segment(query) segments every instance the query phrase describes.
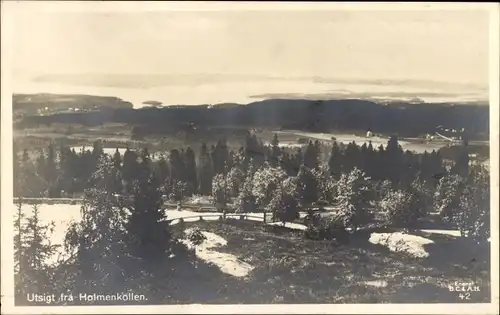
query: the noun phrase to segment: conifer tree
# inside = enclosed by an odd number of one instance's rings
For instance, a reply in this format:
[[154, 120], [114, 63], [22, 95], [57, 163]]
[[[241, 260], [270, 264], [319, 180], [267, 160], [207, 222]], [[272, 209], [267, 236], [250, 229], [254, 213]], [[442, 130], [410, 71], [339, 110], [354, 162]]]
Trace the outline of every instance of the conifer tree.
[[175, 182], [186, 182], [186, 178], [185, 165], [181, 154], [178, 150], [174, 149], [170, 151], [169, 161], [170, 167], [171, 179]]
[[342, 159], [342, 154], [339, 147], [337, 142], [335, 140], [334, 142], [331, 151], [328, 163], [330, 173], [334, 178], [338, 180], [340, 178], [341, 174], [341, 168], [342, 164], [341, 157]]
[[188, 147], [185, 153], [185, 160], [186, 182], [188, 185], [188, 193], [189, 195], [198, 193], [198, 187], [197, 168], [196, 164], [194, 151], [189, 147]]
[[170, 248], [170, 241], [172, 237], [167, 225], [162, 222], [166, 217], [163, 208], [162, 194], [157, 176], [154, 172], [146, 173], [146, 168], [144, 168], [144, 172], [140, 179], [134, 182], [133, 203], [130, 216], [126, 225], [127, 237], [127, 245], [131, 252], [136, 257], [140, 257], [143, 261], [154, 263], [163, 261], [168, 256]]
[[27, 294], [34, 292], [47, 292], [52, 290], [51, 277], [48, 259], [55, 253], [57, 246], [51, 244], [49, 240], [54, 228], [54, 223], [46, 224], [42, 224], [40, 220], [39, 205], [35, 203], [32, 207], [32, 214], [29, 216], [25, 216], [22, 209], [22, 201], [19, 201], [17, 208], [17, 214], [15, 222], [14, 246], [15, 262], [15, 278], [16, 298], [22, 301], [26, 301]]
[[351, 172], [354, 168], [361, 168], [361, 153], [360, 149], [354, 141], [348, 144], [344, 152], [342, 171], [343, 173], [347, 173]]
[[313, 171], [306, 166], [302, 165], [297, 175], [297, 195], [300, 202], [305, 205], [310, 204], [318, 200], [319, 194], [319, 184], [317, 179]]
[[210, 195], [212, 192], [212, 184], [213, 172], [211, 160], [206, 144], [202, 143], [199, 160], [199, 168], [200, 166], [199, 173], [199, 192], [204, 195]]

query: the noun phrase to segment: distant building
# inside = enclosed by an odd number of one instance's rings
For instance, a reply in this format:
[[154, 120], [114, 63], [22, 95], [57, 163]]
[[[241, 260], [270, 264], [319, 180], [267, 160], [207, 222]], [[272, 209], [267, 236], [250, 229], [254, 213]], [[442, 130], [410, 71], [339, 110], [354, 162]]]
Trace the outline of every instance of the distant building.
[[444, 138], [451, 141], [455, 141], [460, 140], [463, 138], [464, 134], [464, 128], [458, 129], [449, 128], [445, 128], [442, 126], [438, 126], [436, 129], [436, 134], [443, 138]]

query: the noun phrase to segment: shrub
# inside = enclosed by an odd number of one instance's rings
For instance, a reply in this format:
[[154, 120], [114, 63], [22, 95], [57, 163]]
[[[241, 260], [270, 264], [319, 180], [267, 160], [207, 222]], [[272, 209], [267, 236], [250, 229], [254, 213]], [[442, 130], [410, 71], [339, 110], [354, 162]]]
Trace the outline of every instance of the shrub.
[[279, 188], [275, 190], [272, 199], [266, 207], [266, 211], [270, 211], [273, 215], [273, 220], [282, 222], [284, 224], [287, 222], [292, 222], [299, 218], [299, 214], [298, 207], [299, 203], [296, 194], [296, 186], [295, 182], [292, 178], [288, 178], [281, 183]]
[[457, 209], [453, 216], [453, 222], [458, 226], [462, 236], [471, 238], [480, 241], [484, 241], [490, 237], [490, 183], [488, 171], [481, 167], [479, 170], [472, 170], [465, 188], [462, 193]]
[[206, 237], [198, 228], [194, 228], [187, 231], [187, 239], [192, 245], [197, 246], [201, 245], [207, 238]]
[[414, 223], [416, 218], [411, 211], [412, 197], [410, 193], [400, 190], [389, 190], [380, 202], [379, 205], [381, 211], [385, 216], [388, 223], [392, 225], [402, 226], [406, 226], [410, 224]]
[[345, 244], [349, 242], [349, 234], [342, 223], [342, 221], [337, 218], [322, 218], [320, 214], [311, 212], [306, 216], [307, 228], [304, 233], [305, 237], [314, 240], [336, 240], [340, 243]]
[[441, 219], [445, 222], [453, 222], [454, 212], [458, 207], [460, 202], [460, 198], [462, 191], [464, 187], [464, 179], [458, 175], [454, 174], [452, 175], [447, 175], [441, 178], [438, 183], [434, 197], [434, 207], [438, 212]]
[[349, 174], [343, 174], [337, 183], [337, 193], [336, 200], [340, 210], [338, 214], [337, 219], [341, 221], [343, 226], [351, 228], [354, 233], [360, 226], [368, 224], [372, 221], [373, 217], [370, 211], [372, 201], [374, 196], [373, 187], [369, 181], [369, 177], [366, 177], [365, 173], [355, 167]]
[[236, 200], [236, 212], [242, 212], [244, 213], [249, 212], [253, 212], [255, 211], [257, 207], [256, 200], [255, 196], [252, 194], [252, 189], [253, 185], [252, 180], [250, 177], [244, 182], [242, 189], [240, 191]]

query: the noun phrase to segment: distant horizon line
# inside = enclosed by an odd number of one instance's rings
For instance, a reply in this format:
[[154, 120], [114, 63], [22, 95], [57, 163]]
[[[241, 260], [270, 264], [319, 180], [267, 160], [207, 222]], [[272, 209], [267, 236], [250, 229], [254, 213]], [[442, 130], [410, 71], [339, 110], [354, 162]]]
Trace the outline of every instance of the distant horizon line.
[[347, 95], [343, 97], [317, 98], [313, 98], [314, 94], [294, 95], [294, 93], [273, 93], [258, 95], [252, 95], [248, 98], [259, 98], [254, 101], [245, 103], [228, 101], [224, 102], [211, 103], [209, 102], [193, 104], [181, 104], [179, 103], [165, 104], [163, 102], [152, 99], [146, 100], [142, 102], [140, 107], [136, 107], [131, 101], [114, 95], [104, 95], [81, 93], [53, 93], [49, 92], [27, 93], [21, 93], [13, 92], [12, 96], [44, 95], [57, 96], [82, 96], [91, 97], [114, 98], [133, 105], [132, 109], [151, 108], [151, 107], [162, 108], [181, 106], [181, 107], [198, 106], [206, 106], [229, 105], [243, 106], [255, 103], [269, 101], [275, 101], [277, 100], [284, 101], [364, 101], [379, 104], [402, 103], [415, 105], [422, 104], [447, 104], [470, 105], [476, 105], [489, 106], [489, 99], [476, 99], [456, 101], [457, 100], [435, 101], [428, 102], [417, 97], [410, 99], [396, 98], [398, 97], [390, 98], [365, 97], [353, 95], [351, 98]]

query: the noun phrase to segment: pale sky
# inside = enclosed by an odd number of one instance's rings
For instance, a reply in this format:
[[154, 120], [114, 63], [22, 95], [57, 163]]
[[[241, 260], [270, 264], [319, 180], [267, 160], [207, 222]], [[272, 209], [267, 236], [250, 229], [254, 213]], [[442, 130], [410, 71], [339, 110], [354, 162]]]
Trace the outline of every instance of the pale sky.
[[16, 77], [31, 77], [50, 74], [106, 74], [189, 75], [237, 75], [252, 78], [274, 76], [284, 78], [377, 80], [384, 79], [439, 81], [451, 83], [466, 83], [488, 88], [488, 55], [489, 27], [488, 12], [483, 10], [372, 11], [334, 10], [313, 11], [275, 10], [254, 11], [236, 10], [205, 11], [95, 12], [57, 12], [29, 10], [18, 10], [13, 20], [12, 64]]
[[332, 11], [319, 12], [303, 11], [257, 11], [167, 12], [79, 13], [21, 12], [14, 21], [14, 68], [25, 72], [39, 74], [64, 73], [142, 73], [151, 74], [196, 73], [264, 74], [286, 76], [353, 77], [426, 79], [477, 83], [484, 84], [488, 83], [488, 12], [480, 11]]

